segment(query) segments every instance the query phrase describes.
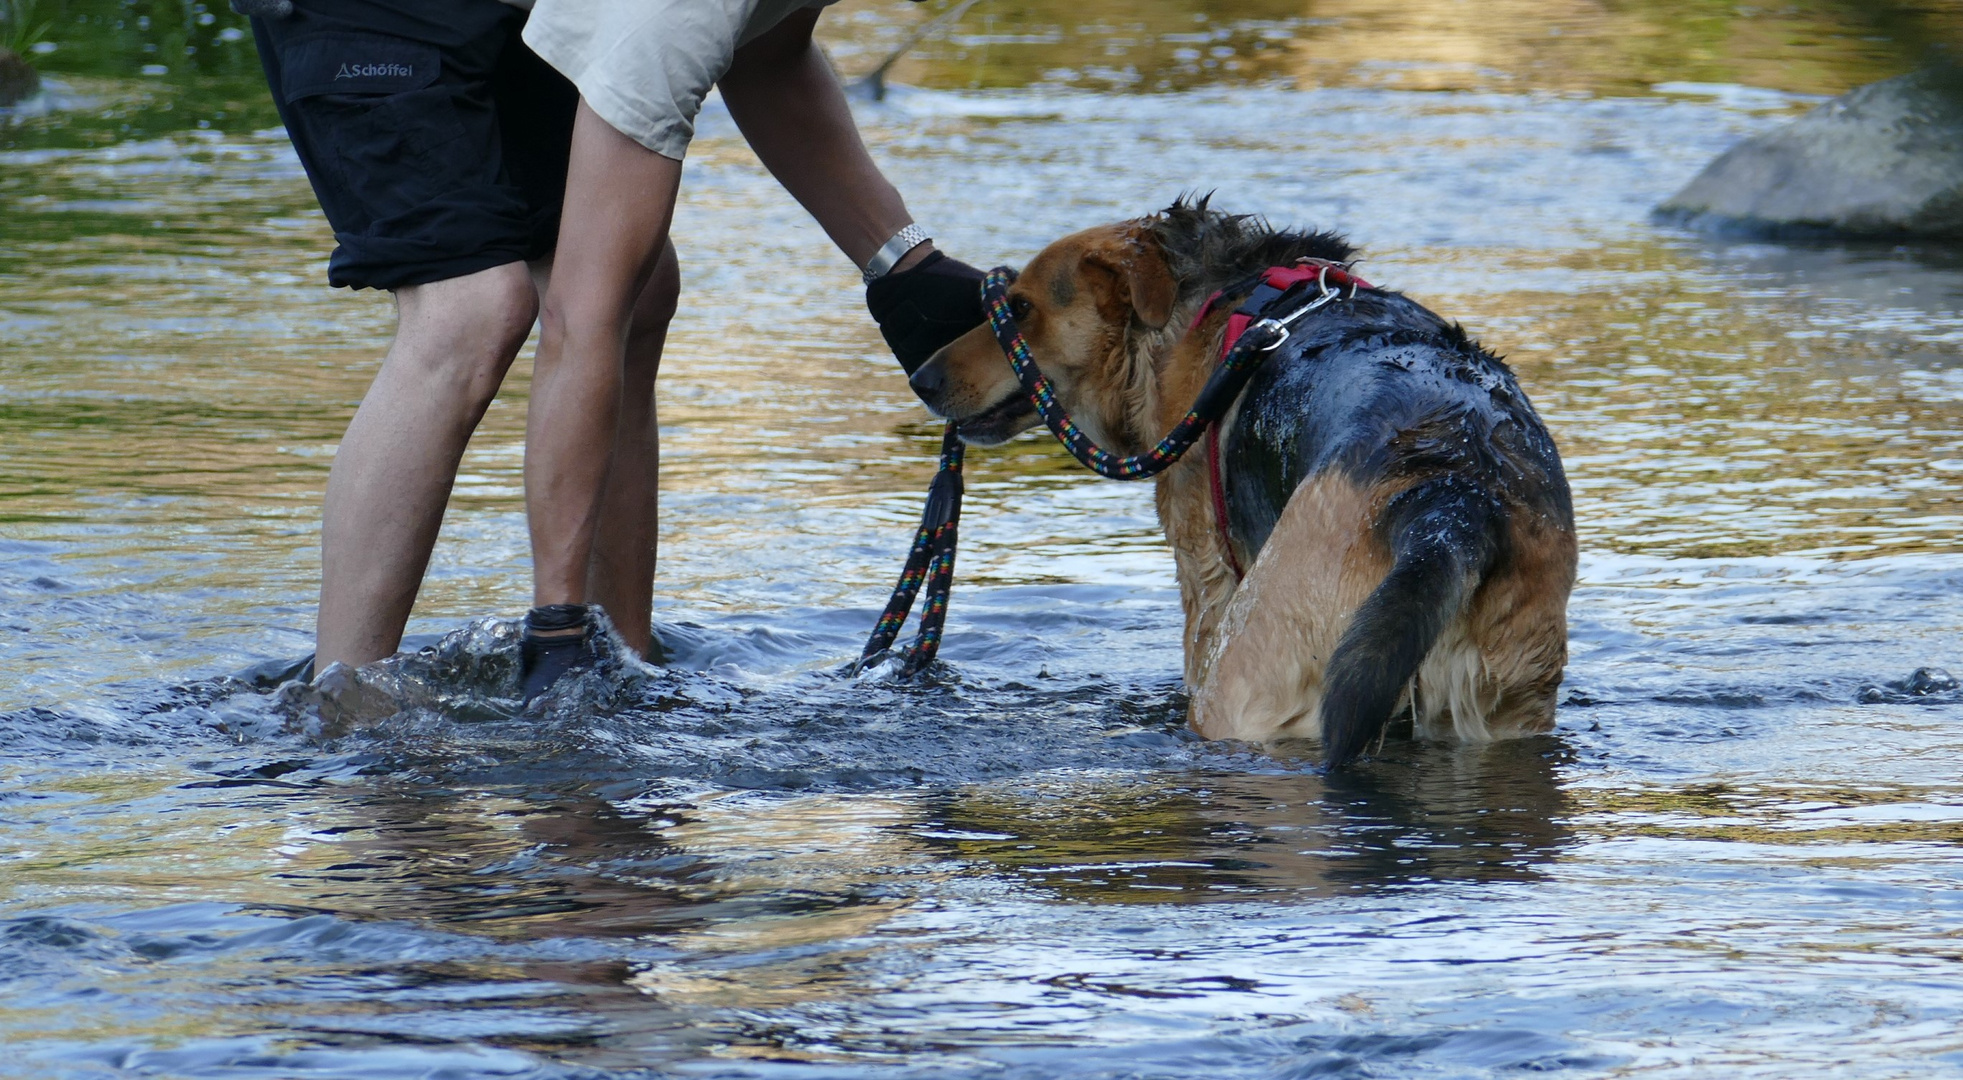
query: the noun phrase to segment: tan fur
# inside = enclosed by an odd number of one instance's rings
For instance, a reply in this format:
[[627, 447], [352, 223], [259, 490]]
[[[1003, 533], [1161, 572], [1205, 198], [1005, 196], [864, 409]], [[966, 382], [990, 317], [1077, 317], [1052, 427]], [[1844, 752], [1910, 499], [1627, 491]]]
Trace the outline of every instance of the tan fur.
[[1256, 740], [1315, 734], [1325, 666], [1352, 614], [1390, 569], [1391, 555], [1368, 529], [1380, 504], [1374, 492], [1360, 490], [1343, 477], [1327, 474], [1306, 480], [1287, 504], [1267, 544], [1215, 620], [1192, 689], [1191, 726], [1204, 737]]
[[[1244, 581], [1220, 603], [1218, 589], [1195, 577], [1189, 589], [1185, 566], [1202, 564], [1207, 555], [1197, 550], [1183, 557], [1169, 527], [1187, 610], [1187, 680], [1193, 696], [1190, 723], [1203, 736], [1260, 741], [1317, 734], [1324, 668], [1355, 612], [1389, 571], [1393, 557], [1373, 528], [1383, 509], [1409, 482], [1362, 491], [1340, 475], [1325, 474], [1308, 479], [1297, 489]], [[1512, 557], [1496, 568], [1427, 654], [1400, 708], [1410, 708], [1418, 737], [1484, 742], [1551, 730], [1566, 650], [1565, 609], [1576, 571], [1573, 538], [1564, 530], [1514, 529]], [[1203, 507], [1179, 506], [1173, 511], [1191, 519], [1199, 509], [1211, 527], [1210, 497], [1202, 486]], [[1215, 528], [1211, 547], [1222, 547]]]
[[[1192, 697], [1190, 724], [1202, 736], [1260, 741], [1317, 734], [1325, 665], [1356, 610], [1388, 573], [1393, 557], [1374, 527], [1385, 506], [1415, 478], [1361, 488], [1341, 475], [1312, 476], [1296, 490], [1244, 580], [1236, 580], [1213, 508], [1203, 443], [1157, 480], [1156, 503], [1174, 558], [1185, 618], [1184, 675]], [[1051, 244], [1027, 266], [1010, 292], [1025, 339], [1073, 420], [1095, 441], [1120, 455], [1142, 452], [1180, 419], [1212, 371], [1227, 313], [1218, 311], [1188, 334], [1197, 301], [1177, 305], [1175, 285], [1153, 240], [1134, 223], [1087, 230]], [[1496, 567], [1427, 655], [1404, 699], [1419, 736], [1481, 742], [1549, 730], [1566, 653], [1565, 606], [1575, 573], [1575, 537], [1564, 529], [1526, 524], [1511, 516], [1508, 557]], [[937, 410], [950, 417], [971, 418], [1021, 393], [988, 328], [981, 326], [936, 355], [949, 387]], [[1031, 414], [999, 439], [1039, 423]]]

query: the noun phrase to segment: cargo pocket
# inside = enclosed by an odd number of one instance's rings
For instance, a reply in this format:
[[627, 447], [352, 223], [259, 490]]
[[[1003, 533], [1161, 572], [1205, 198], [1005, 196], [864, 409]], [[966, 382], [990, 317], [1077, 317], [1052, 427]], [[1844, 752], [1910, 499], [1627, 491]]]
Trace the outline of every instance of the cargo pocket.
[[438, 83], [442, 58], [434, 46], [380, 35], [323, 32], [288, 41], [281, 51], [282, 94], [292, 112], [306, 124], [310, 141], [321, 151], [322, 165], [336, 173], [339, 188], [353, 198], [371, 222], [396, 218], [443, 198], [478, 154], [459, 154], [454, 144], [465, 135], [452, 88]]

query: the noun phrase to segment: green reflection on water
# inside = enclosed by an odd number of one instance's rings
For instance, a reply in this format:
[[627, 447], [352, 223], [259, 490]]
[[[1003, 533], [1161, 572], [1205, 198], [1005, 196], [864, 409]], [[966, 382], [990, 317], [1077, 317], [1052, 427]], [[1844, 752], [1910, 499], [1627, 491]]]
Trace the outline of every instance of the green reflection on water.
[[[1358, 0], [1190, 0], [1138, 3], [1122, 0], [985, 0], [949, 29], [914, 48], [893, 73], [895, 81], [938, 88], [1017, 87], [1040, 83], [1100, 89], [1181, 90], [1213, 84], [1372, 85], [1411, 89], [1553, 89], [1633, 94], [1670, 81], [1737, 83], [1828, 95], [1909, 69], [1936, 43], [1963, 44], [1963, 0], [1932, 0], [1912, 5], [1828, 0], [1748, 7], [1721, 0], [1625, 0], [1599, 4], [1568, 0], [1416, 0], [1389, 6]], [[84, 105], [0, 128], [0, 147], [99, 144], [203, 125], [222, 131], [248, 131], [277, 122], [260, 80], [248, 22], [221, 3], [156, 0], [42, 0], [52, 50], [31, 59], [59, 84], [57, 95]], [[822, 23], [825, 40], [847, 76], [868, 72], [918, 24], [948, 7], [949, 0], [919, 6], [898, 0], [845, 0]]]

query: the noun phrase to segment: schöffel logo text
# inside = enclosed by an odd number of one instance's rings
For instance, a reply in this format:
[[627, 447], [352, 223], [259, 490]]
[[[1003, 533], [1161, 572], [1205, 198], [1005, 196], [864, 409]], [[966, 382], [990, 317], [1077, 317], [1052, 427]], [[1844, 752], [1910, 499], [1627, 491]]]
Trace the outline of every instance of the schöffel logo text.
[[353, 64], [343, 63], [334, 77], [336, 80], [363, 77], [413, 77], [414, 71], [411, 65], [392, 63], [366, 64], [357, 63]]

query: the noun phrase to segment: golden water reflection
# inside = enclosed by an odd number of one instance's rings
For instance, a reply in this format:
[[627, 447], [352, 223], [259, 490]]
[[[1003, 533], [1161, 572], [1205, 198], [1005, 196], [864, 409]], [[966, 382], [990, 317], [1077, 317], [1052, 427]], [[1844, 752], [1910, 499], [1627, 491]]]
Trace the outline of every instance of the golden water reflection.
[[[362, 1030], [423, 1007], [415, 997], [329, 992], [337, 986], [458, 984], [528, 1013], [561, 1006], [582, 1060], [598, 1065], [634, 1049], [775, 1055], [786, 1043], [748, 1022], [757, 1016], [848, 1009], [836, 1036], [859, 1045], [882, 1038], [871, 1017], [949, 977], [1026, 988], [1059, 1007], [1075, 997], [1169, 1001], [1250, 987], [1215, 971], [1223, 942], [1200, 940], [1169, 952], [1156, 941], [1113, 947], [1154, 964], [1127, 974], [1120, 963], [1059, 973], [1032, 958], [1048, 920], [1106, 915], [1176, 927], [1181, 905], [1259, 901], [1271, 919], [1315, 901], [1383, 894], [1390, 912], [1417, 919], [1427, 911], [1409, 887], [1494, 887], [1493, 897], [1539, 896], [1532, 919], [1569, 902], [1577, 874], [1611, 904], [1638, 903], [1606, 885], [1673, 851], [1695, 860], [1866, 873], [1963, 841], [1963, 816], [1947, 786], [1704, 780], [1644, 787], [1557, 783], [1568, 755], [1550, 739], [1481, 748], [1393, 749], [1388, 763], [1333, 782], [1305, 774], [1199, 772], [1154, 780], [1061, 776], [937, 792], [833, 794], [706, 792], [683, 800], [615, 805], [570, 793], [441, 791], [393, 784], [214, 783], [207, 772], [9, 782], [24, 808], [8, 824], [34, 845], [5, 852], [0, 902], [11, 907], [220, 904], [287, 918], [332, 914], [331, 947], [308, 977], [322, 998], [308, 1009], [310, 1026]], [[1738, 947], [1748, 928], [1711, 943], [1617, 907], [1605, 948]], [[375, 956], [404, 925], [517, 949], [501, 960], [428, 941], [384, 970]], [[120, 1037], [189, 1038], [214, 1030], [197, 1009], [160, 1008]], [[77, 1039], [115, 1036], [94, 1017], [8, 1010], [9, 1022]], [[282, 949], [278, 936], [261, 946], [227, 947], [205, 938], [214, 977], [252, 982], [261, 948]], [[290, 1003], [275, 994], [224, 1025], [287, 1027]], [[110, 964], [93, 982], [104, 992], [131, 993], [150, 970]], [[823, 1060], [838, 1050], [810, 1032], [788, 1034], [790, 1056]], [[1015, 933], [1005, 936], [952, 911], [1015, 911]], [[551, 1025], [501, 1035], [502, 1046], [558, 1047]], [[1758, 961], [1805, 954], [1809, 945], [1759, 946]], [[988, 1009], [1012, 1021], [1021, 1005], [1005, 998]]]
[[[1963, 2], [1943, 0], [1906, 4], [1821, 0], [1751, 6], [1715, 0], [1422, 0], [1389, 5], [1359, 0], [1253, 0], [1249, 2], [1130, 3], [1123, 0], [991, 0], [972, 9], [951, 32], [916, 49], [893, 70], [895, 81], [935, 87], [1010, 87], [1040, 82], [1105, 90], [1175, 90], [1216, 83], [1279, 81], [1295, 87], [1368, 86], [1415, 90], [1551, 90], [1628, 95], [1670, 82], [1731, 83], [1808, 94], [1832, 94], [1909, 69], [1936, 43], [1963, 44]], [[867, 72], [898, 43], [906, 29], [947, 4], [913, 6], [896, 0], [846, 0], [827, 21], [827, 41], [847, 74]]]

